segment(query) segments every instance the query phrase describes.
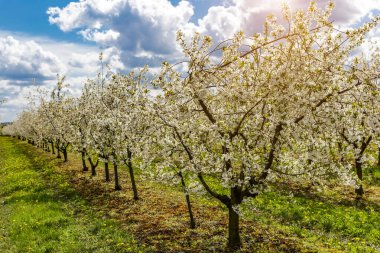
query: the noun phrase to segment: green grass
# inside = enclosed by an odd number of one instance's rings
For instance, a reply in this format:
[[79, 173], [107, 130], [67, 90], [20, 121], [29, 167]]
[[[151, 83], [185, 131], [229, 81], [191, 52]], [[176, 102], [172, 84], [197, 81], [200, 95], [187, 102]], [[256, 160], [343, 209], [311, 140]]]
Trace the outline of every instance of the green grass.
[[372, 167], [368, 168], [363, 171], [364, 177], [364, 179], [368, 182], [373, 185], [380, 185], [380, 167], [378, 166], [376, 167]]
[[[89, 173], [81, 174], [79, 156], [71, 154], [72, 162], [64, 164], [46, 153], [38, 151], [30, 145], [10, 138], [0, 137], [0, 252], [141, 252], [163, 250], [167, 252], [213, 252], [222, 252], [226, 241], [226, 229], [222, 220], [227, 218], [226, 209], [219, 203], [206, 195], [200, 196], [192, 196], [198, 227], [193, 231], [184, 228], [188, 222], [185, 209], [179, 213], [173, 208], [184, 201], [180, 187], [164, 185], [143, 180], [140, 176], [140, 171], [136, 169], [138, 185], [142, 198], [140, 202], [132, 202], [130, 190], [126, 184], [127, 173], [124, 166], [119, 167], [123, 191], [119, 192], [112, 192], [112, 184], [103, 184], [103, 174], [92, 178]], [[355, 200], [354, 189], [341, 186], [319, 192], [316, 188], [309, 191], [298, 189], [290, 189], [282, 191], [264, 192], [255, 199], [248, 200], [242, 208], [242, 238], [245, 246], [240, 252], [380, 252], [380, 201], [379, 168], [366, 169], [365, 197], [359, 201]], [[221, 193], [228, 193], [211, 177], [205, 177], [210, 185]], [[137, 247], [144, 244], [150, 245], [149, 249]], [[131, 234], [139, 237], [139, 242], [135, 242]], [[164, 238], [167, 232], [171, 233], [169, 238]], [[102, 183], [105, 188], [96, 188]], [[289, 196], [290, 191], [294, 191], [294, 196]], [[77, 180], [79, 176], [87, 180]], [[99, 172], [103, 169], [98, 167]]]
[[322, 247], [341, 250], [345, 252], [379, 252], [380, 248], [380, 215], [379, 210], [375, 210], [373, 206], [349, 206], [328, 200], [322, 200], [317, 198], [301, 196], [287, 196], [276, 193], [265, 193], [252, 201], [246, 207], [246, 209], [256, 208], [256, 212], [249, 212], [246, 218], [254, 220], [256, 223], [267, 224], [276, 229], [288, 232], [303, 240], [305, 246], [319, 245]]
[[139, 248], [133, 238], [120, 227], [117, 221], [107, 218], [103, 218], [97, 213], [93, 212], [91, 208], [70, 186], [65, 177], [54, 172], [54, 161], [49, 162], [34, 152], [25, 144], [6, 137], [0, 137], [0, 213], [1, 217], [0, 228], [0, 252], [140, 252], [144, 249]]

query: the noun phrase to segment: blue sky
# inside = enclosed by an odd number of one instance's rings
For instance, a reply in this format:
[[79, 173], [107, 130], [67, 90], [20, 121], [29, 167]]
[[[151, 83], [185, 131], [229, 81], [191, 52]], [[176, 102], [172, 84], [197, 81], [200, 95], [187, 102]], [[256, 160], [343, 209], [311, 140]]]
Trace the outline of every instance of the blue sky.
[[57, 27], [49, 23], [47, 14], [46, 13], [47, 9], [52, 6], [56, 6], [65, 7], [71, 0], [10, 0], [0, 0], [0, 30], [6, 30], [14, 32], [19, 32], [26, 33], [37, 36], [48, 36], [56, 39], [60, 39], [78, 42], [84, 42], [81, 38], [74, 33], [64, 33]]
[[[55, 78], [57, 73], [66, 75], [73, 95], [78, 95], [85, 79], [95, 76], [99, 68], [98, 54], [103, 51], [105, 60], [114, 70], [126, 72], [136, 67], [148, 64], [152, 71], [157, 71], [162, 61], [175, 62], [182, 58], [175, 41], [175, 32], [180, 28], [190, 37], [195, 31], [210, 35], [217, 41], [229, 38], [238, 30], [242, 30], [249, 34], [260, 31], [266, 15], [272, 13], [279, 15], [282, 0], [108, 0], [0, 0], [0, 98], [7, 98], [7, 103], [0, 106], [0, 121], [11, 121], [27, 104], [26, 96], [38, 87], [51, 88], [55, 83]], [[336, 0], [336, 6], [332, 18], [340, 27], [355, 27], [372, 16], [380, 14], [380, 0]], [[287, 0], [293, 9], [307, 8], [308, 0]], [[329, 0], [316, 0], [318, 6], [324, 6]], [[380, 37], [380, 33], [378, 28], [372, 35], [377, 41]]]

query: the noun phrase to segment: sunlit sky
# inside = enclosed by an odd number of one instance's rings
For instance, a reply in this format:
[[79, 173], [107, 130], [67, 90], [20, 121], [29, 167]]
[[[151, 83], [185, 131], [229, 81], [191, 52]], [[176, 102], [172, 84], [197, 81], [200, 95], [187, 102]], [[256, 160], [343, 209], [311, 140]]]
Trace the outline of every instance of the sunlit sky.
[[[182, 58], [175, 41], [175, 32], [180, 29], [188, 35], [197, 32], [210, 35], [217, 41], [231, 37], [235, 31], [244, 30], [248, 35], [260, 31], [266, 15], [271, 14], [280, 15], [281, 0], [145, 0], [82, 0], [78, 1], [60, 0], [0, 0], [0, 98], [6, 98], [7, 102], [0, 106], [0, 121], [11, 121], [27, 104], [26, 96], [38, 87], [51, 88], [55, 83], [57, 73], [66, 75], [71, 91], [74, 96], [79, 94], [84, 81], [95, 76], [99, 69], [98, 54], [103, 51], [105, 61], [116, 71], [124, 72], [147, 64], [154, 71], [158, 69], [162, 61], [175, 62]], [[335, 9], [331, 18], [337, 26], [348, 27], [355, 27], [375, 16], [380, 15], [380, 0], [337, 0]], [[289, 0], [292, 9], [306, 8], [310, 2], [306, 0]], [[376, 40], [380, 41], [380, 29], [378, 28], [370, 35]], [[328, 0], [316, 0], [318, 6], [325, 6]]]

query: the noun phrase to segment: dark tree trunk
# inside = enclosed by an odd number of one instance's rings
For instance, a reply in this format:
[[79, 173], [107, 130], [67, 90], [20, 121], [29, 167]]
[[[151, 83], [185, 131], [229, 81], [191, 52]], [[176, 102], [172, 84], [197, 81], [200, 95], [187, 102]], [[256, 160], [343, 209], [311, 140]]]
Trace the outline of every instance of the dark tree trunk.
[[96, 176], [96, 167], [97, 167], [99, 163], [99, 159], [97, 159], [96, 163], [93, 162], [91, 158], [91, 157], [88, 158], [91, 168], [91, 174], [92, 176]]
[[133, 191], [133, 198], [134, 200], [138, 200], [138, 194], [135, 180], [134, 175], [134, 173], [132, 163], [132, 153], [129, 148], [127, 151], [128, 158], [127, 165], [128, 167], [131, 180], [132, 187]]
[[64, 162], [67, 162], [68, 160], [68, 158], [67, 147], [66, 147], [62, 150], [64, 158]]
[[181, 180], [181, 184], [185, 195], [186, 197], [186, 201], [189, 215], [190, 221], [190, 228], [193, 229], [195, 228], [196, 224], [195, 225], [195, 220], [193, 215], [192, 208], [191, 204], [190, 197], [188, 190], [187, 190], [185, 182], [183, 177], [182, 172], [179, 172], [178, 174]]
[[60, 150], [61, 152], [60, 147], [60, 141], [58, 138], [56, 141], [57, 154], [57, 158], [61, 158], [61, 157]]
[[117, 163], [114, 163], [114, 170], [115, 186], [115, 190], [121, 190], [121, 188], [119, 184], [118, 168], [118, 167]]
[[88, 171], [88, 167], [87, 167], [85, 159], [86, 157], [86, 150], [84, 147], [81, 152], [82, 162], [82, 170], [83, 172]]
[[110, 163], [106, 162], [104, 163], [105, 175], [105, 181], [108, 182], [110, 181], [109, 165], [109, 164]]
[[61, 158], [60, 151], [60, 150], [57, 146], [57, 158]]
[[360, 182], [359, 186], [355, 189], [355, 191], [358, 197], [362, 197], [364, 193], [363, 187], [362, 185], [362, 181], [363, 177], [362, 168], [361, 157], [355, 159], [355, 163], [356, 173]]
[[[362, 168], [362, 164], [361, 160], [365, 151], [372, 139], [372, 136], [369, 136], [367, 140], [365, 139], [363, 140], [360, 148], [360, 152], [357, 158], [355, 158], [355, 166], [357, 175], [360, 182], [359, 186], [355, 189], [355, 191], [358, 197], [361, 198], [364, 194], [363, 186], [362, 185], [363, 175]], [[357, 144], [356, 147], [358, 146]]]
[[380, 146], [378, 149], [378, 163], [377, 164], [379, 168], [380, 166]]
[[91, 165], [91, 176], [96, 176], [96, 165], [95, 167], [92, 163]]
[[51, 146], [52, 154], [55, 154], [54, 142], [51, 142]]
[[241, 191], [236, 187], [234, 187], [230, 189], [231, 195], [231, 203], [228, 207], [229, 212], [228, 233], [228, 248], [232, 250], [236, 250], [240, 248], [241, 246], [240, 232], [239, 225], [239, 215], [235, 211], [233, 208], [234, 205], [239, 205], [241, 202]]

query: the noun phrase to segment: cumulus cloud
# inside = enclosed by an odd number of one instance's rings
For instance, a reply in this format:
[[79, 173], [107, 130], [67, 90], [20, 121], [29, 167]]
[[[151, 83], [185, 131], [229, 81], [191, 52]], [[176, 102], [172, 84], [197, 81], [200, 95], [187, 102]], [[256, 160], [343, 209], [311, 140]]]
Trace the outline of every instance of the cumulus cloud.
[[[97, 46], [84, 45], [53, 40], [43, 37], [34, 37], [29, 35], [0, 30], [0, 99], [6, 98], [6, 103], [0, 106], [0, 121], [11, 121], [25, 106], [28, 101], [24, 98], [31, 92], [35, 92], [36, 87], [43, 87], [50, 90], [56, 83], [56, 74], [67, 75], [66, 79], [70, 89], [70, 93], [74, 95], [79, 95], [82, 87], [87, 78], [93, 78], [100, 69], [99, 54], [101, 50]], [[120, 60], [120, 51], [116, 48], [109, 48], [104, 50], [104, 63], [109, 65], [116, 70], [124, 68]]]
[[[157, 66], [164, 60], [176, 60], [179, 54], [175, 39], [175, 32], [180, 29], [190, 36], [195, 31], [213, 36], [217, 41], [232, 37], [235, 32], [242, 30], [251, 35], [262, 30], [264, 20], [268, 14], [281, 15], [281, 0], [219, 0], [219, 3], [208, 8], [207, 13], [196, 21], [192, 19], [196, 14], [197, 5], [203, 5], [198, 1], [180, 1], [176, 6], [168, 0], [81, 0], [76, 2], [72, 2], [63, 8], [53, 7], [48, 10], [49, 19], [50, 23], [55, 24], [64, 32], [77, 30], [86, 40], [93, 41], [103, 46], [116, 48], [120, 50], [119, 54], [124, 65], [132, 68], [146, 64]], [[336, 23], [347, 27], [352, 26], [360, 22], [380, 6], [380, 0], [355, 1], [351, 0], [336, 0], [336, 7], [331, 18]], [[293, 10], [307, 8], [309, 1], [299, 0], [287, 0]], [[329, 0], [316, 0], [317, 4], [322, 7], [326, 5]]]
[[[227, 0], [224, 5], [210, 7], [207, 14], [198, 21], [198, 26], [201, 32], [212, 35], [219, 40], [230, 38], [233, 33], [241, 30], [248, 34], [253, 34], [262, 31], [264, 21], [267, 15], [272, 14], [279, 17], [281, 16], [281, 6], [284, 1], [274, 0]], [[358, 24], [364, 19], [380, 9], [380, 0], [369, 0], [365, 1], [353, 0], [335, 0], [335, 8], [330, 19], [337, 25], [347, 27], [351, 27]], [[309, 6], [310, 1], [300, 0], [286, 0], [292, 10], [305, 9]], [[316, 0], [317, 6], [324, 8], [331, 0]]]
[[117, 40], [120, 35], [120, 33], [115, 31], [111, 29], [104, 31], [100, 31], [96, 29], [87, 29], [83, 31], [78, 32], [87, 40], [96, 42], [100, 44], [108, 44], [112, 42]]
[[16, 115], [26, 107], [28, 102], [25, 98], [27, 96], [34, 90], [37, 88], [37, 85], [27, 85], [29, 86], [21, 85], [17, 86], [14, 82], [19, 82], [21, 81], [0, 80], [0, 97], [6, 99], [6, 103], [0, 105], [0, 119], [2, 122], [6, 121], [10, 121], [14, 119]]
[[98, 29], [102, 28], [104, 22], [104, 18], [110, 17], [114, 17], [119, 15], [119, 10], [122, 10], [124, 5], [127, 3], [123, 0], [115, 0], [111, 1], [107, 0], [82, 0], [78, 2], [70, 2], [65, 8], [53, 7], [49, 8], [47, 12], [49, 16], [49, 21], [50, 23], [58, 25], [62, 31], [70, 31], [74, 29], [83, 27], [85, 26], [91, 28]]
[[11, 36], [0, 38], [0, 76], [4, 79], [30, 79], [34, 78], [41, 79], [50, 79], [55, 78], [56, 74], [63, 71], [65, 67], [55, 54], [49, 51], [44, 50], [40, 45], [33, 41], [20, 42], [20, 41]]
[[72, 2], [63, 8], [53, 7], [48, 9], [49, 22], [56, 25], [63, 31], [73, 31], [77, 30], [87, 40], [94, 41], [104, 46], [115, 47], [121, 50], [123, 62], [131, 67], [137, 66], [141, 62], [145, 60], [149, 63], [157, 65], [163, 60], [163, 56], [174, 56], [177, 52], [175, 37], [176, 31], [180, 29], [191, 29], [196, 27], [189, 21], [194, 14], [193, 6], [187, 1], [180, 1], [176, 6], [167, 0], [115, 0], [111, 1], [105, 0], [96, 1], [90, 0], [82, 0], [78, 2]]
[[158, 0], [154, 1], [146, 0], [115, 0], [111, 1], [105, 0], [96, 1], [90, 0], [82, 0], [78, 2], [72, 2], [63, 8], [53, 7], [49, 8], [47, 12], [49, 16], [49, 23], [58, 25], [62, 31], [71, 31], [77, 29], [81, 29], [80, 34], [85, 38], [91, 40], [104, 40], [103, 37], [112, 38], [122, 48], [132, 50], [141, 47], [155, 51], [155, 49], [164, 50], [172, 47], [175, 31], [187, 24], [194, 13], [192, 5], [187, 1], [181, 1], [175, 7], [169, 0]]

